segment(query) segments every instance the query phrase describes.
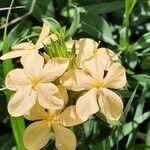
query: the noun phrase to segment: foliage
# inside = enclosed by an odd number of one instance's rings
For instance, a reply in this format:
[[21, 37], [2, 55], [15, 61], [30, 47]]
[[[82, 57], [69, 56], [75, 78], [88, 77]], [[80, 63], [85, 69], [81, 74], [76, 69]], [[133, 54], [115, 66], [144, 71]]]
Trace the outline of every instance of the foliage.
[[[8, 20], [7, 15], [7, 9], [9, 8], [11, 1], [7, 0], [5, 1], [0, 1], [0, 52], [6, 52], [10, 50], [12, 46], [23, 41], [31, 40], [35, 41], [40, 33], [40, 29], [38, 26], [42, 25], [43, 20], [49, 23], [51, 32], [61, 37], [63, 34], [65, 40], [71, 39], [77, 39], [85, 37], [94, 38], [98, 43], [100, 40], [100, 45], [111, 49], [118, 54], [120, 62], [125, 66], [128, 82], [125, 88], [121, 90], [115, 90], [122, 98], [124, 102], [124, 112], [121, 119], [115, 122], [103, 120], [101, 117], [94, 115], [86, 122], [81, 126], [77, 126], [74, 131], [78, 140], [78, 145], [77, 149], [93, 150], [126, 149], [133, 150], [137, 148], [146, 150], [150, 149], [150, 120], [149, 122], [150, 114], [150, 103], [149, 99], [150, 95], [150, 71], [150, 25], [149, 21], [150, 13], [150, 2], [147, 0], [84, 0], [80, 1], [68, 0], [42, 0], [44, 1], [36, 0], [20, 0], [14, 1], [12, 8], [16, 6], [22, 6], [24, 7], [12, 9], [9, 18], [7, 31], [3, 34], [5, 23]], [[9, 119], [9, 115], [6, 111], [6, 102], [11, 95], [11, 93], [6, 90], [0, 92], [0, 148], [5, 150], [9, 149], [14, 150], [17, 144], [19, 150], [25, 149], [23, 147], [19, 147], [21, 144], [19, 139], [24, 129], [24, 120], [21, 118], [13, 118]], [[2, 89], [4, 86], [4, 78], [9, 71], [15, 66], [19, 65], [17, 60], [12, 61], [7, 61], [0, 64], [0, 85]], [[43, 149], [55, 149], [54, 139], [52, 138], [48, 145]], [[6, 10], [1, 10], [1, 8], [6, 8]]]

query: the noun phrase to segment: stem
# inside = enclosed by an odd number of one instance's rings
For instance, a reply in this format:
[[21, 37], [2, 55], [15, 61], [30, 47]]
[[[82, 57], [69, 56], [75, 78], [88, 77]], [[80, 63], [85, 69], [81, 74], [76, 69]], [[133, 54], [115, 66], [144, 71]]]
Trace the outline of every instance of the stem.
[[[10, 120], [12, 128], [12, 129], [15, 139], [17, 145], [17, 149], [20, 150], [25, 150], [23, 143], [23, 133], [25, 128], [24, 119], [21, 117], [15, 118], [17, 117], [11, 117], [10, 115]], [[6, 21], [6, 25], [4, 30], [3, 41], [3, 48], [2, 52], [3, 54], [9, 52], [9, 48], [7, 44], [7, 27], [10, 14], [12, 6], [14, 2], [14, 0], [12, 0], [7, 14]], [[13, 65], [11, 60], [7, 60], [3, 62], [3, 72], [5, 78], [7, 74], [7, 73], [11, 71], [13, 69]], [[11, 96], [11, 92], [7, 90], [5, 93], [7, 98], [7, 102], [8, 102]]]
[[128, 50], [129, 42], [129, 14], [130, 16], [129, 11], [129, 0], [125, 0], [125, 11], [124, 15], [123, 26], [126, 28], [125, 33], [125, 46], [126, 50]]

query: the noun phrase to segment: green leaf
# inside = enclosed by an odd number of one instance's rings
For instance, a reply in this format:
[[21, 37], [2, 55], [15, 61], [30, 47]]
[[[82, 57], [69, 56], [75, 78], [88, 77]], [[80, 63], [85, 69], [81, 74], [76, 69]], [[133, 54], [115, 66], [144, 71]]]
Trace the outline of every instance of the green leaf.
[[141, 65], [143, 70], [149, 70], [150, 68], [150, 56], [146, 58], [145, 58], [143, 62], [142, 61], [142, 65]]
[[12, 134], [8, 133], [5, 134], [0, 136], [0, 150], [11, 150], [12, 147], [15, 146], [15, 141]]
[[81, 23], [82, 27], [81, 27], [83, 31], [90, 35], [92, 35], [94, 37], [104, 41], [112, 45], [115, 45], [116, 43], [113, 38], [111, 29], [107, 22], [106, 23], [105, 19], [96, 14], [89, 13], [87, 14], [82, 14], [81, 17]]
[[90, 5], [84, 5], [78, 8], [81, 9], [82, 12], [89, 12], [97, 14], [101, 14], [108, 13], [120, 10], [124, 8], [124, 2], [122, 1], [111, 1], [113, 2], [109, 1], [111, 2], [102, 2], [96, 3], [98, 4], [93, 3]]
[[134, 42], [133, 49], [136, 50], [140, 49], [144, 49], [148, 47], [149, 47], [150, 43], [150, 32], [149, 32], [145, 34], [140, 38], [138, 40], [135, 44]]
[[147, 84], [148, 85], [150, 85], [150, 76], [145, 74], [140, 74], [136, 75], [131, 76], [136, 79], [138, 82], [139, 83], [144, 86]]
[[48, 23], [50, 28], [50, 32], [51, 31], [56, 34], [60, 34], [59, 33], [61, 30], [62, 29], [60, 23], [59, 25], [59, 21], [58, 23], [55, 19], [47, 17], [48, 18], [44, 18], [43, 21]]
[[69, 40], [74, 34], [78, 28], [79, 23], [80, 19], [79, 11], [77, 7], [73, 6], [75, 7], [74, 12], [73, 22], [72, 22], [71, 26], [68, 31], [65, 37], [65, 41]]
[[[150, 128], [149, 128], [147, 133], [146, 140], [146, 145], [149, 146], [150, 149]], [[150, 150], [147, 148], [145, 148], [145, 150]]]
[[132, 52], [133, 51], [129, 52], [131, 51], [126, 51], [125, 56], [125, 60], [127, 64], [128, 64], [131, 69], [134, 69], [135, 68], [137, 64], [138, 58], [135, 52], [134, 51]]
[[134, 99], [138, 86], [139, 85], [137, 85], [129, 100], [125, 108], [121, 119], [123, 123], [124, 122], [125, 122], [127, 115], [131, 108], [131, 105]]
[[[143, 88], [140, 98], [138, 100], [138, 104], [135, 111], [134, 115], [134, 119], [140, 116], [141, 115], [142, 115], [144, 107], [146, 100], [145, 102], [146, 95], [148, 91], [148, 88], [146, 84]], [[130, 133], [128, 139], [126, 146], [126, 148], [128, 148], [132, 146], [133, 144], [134, 146], [136, 141], [138, 129], [140, 127], [138, 127]]]
[[130, 122], [125, 125], [119, 130], [118, 130], [112, 134], [109, 138], [110, 138], [111, 147], [112, 147], [124, 137], [129, 134], [139, 126], [139, 124], [140, 124], [146, 120], [150, 118], [150, 111], [149, 111], [147, 112], [146, 112], [138, 117], [134, 119], [132, 119], [134, 120]]
[[13, 45], [15, 44], [24, 37], [28, 35], [26, 34], [28, 34], [31, 27], [32, 27], [32, 23], [29, 21], [22, 21], [22, 22], [18, 24], [9, 32], [8, 37], [8, 46], [9, 48]]
[[[43, 0], [36, 0], [35, 3], [34, 9], [33, 10], [31, 14], [33, 17], [40, 21], [41, 21], [41, 18], [50, 17], [54, 17], [54, 12], [53, 1], [51, 0], [47, 0], [41, 1]], [[21, 4], [20, 5], [26, 6], [26, 9], [29, 11], [32, 4], [32, 0], [19, 0], [17, 1]]]

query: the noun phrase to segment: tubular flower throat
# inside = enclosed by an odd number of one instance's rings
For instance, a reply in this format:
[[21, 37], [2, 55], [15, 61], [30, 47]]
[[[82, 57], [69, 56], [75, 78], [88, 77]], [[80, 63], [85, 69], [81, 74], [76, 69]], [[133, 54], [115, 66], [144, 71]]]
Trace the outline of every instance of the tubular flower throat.
[[49, 59], [47, 63], [45, 65], [44, 62], [44, 58], [40, 55], [37, 53], [31, 53], [28, 55], [24, 56], [21, 58], [21, 62], [23, 66], [23, 69], [15, 69], [9, 72], [7, 76], [6, 77], [5, 83], [7, 88], [16, 92], [12, 97], [8, 105], [8, 109], [9, 113], [13, 116], [18, 116], [22, 115], [31, 109], [36, 102], [37, 100], [41, 106], [45, 108], [54, 110], [59, 109], [63, 106], [63, 102], [58, 93], [58, 88], [52, 83], [50, 82], [55, 80], [63, 74], [66, 70], [69, 62], [67, 58], [57, 58]]
[[76, 109], [77, 113], [81, 120], [86, 121], [89, 117], [90, 115], [94, 114], [100, 110], [106, 117], [107, 118], [111, 120], [118, 120], [121, 115], [123, 108], [123, 103], [120, 97], [114, 92], [108, 89], [118, 89], [124, 87], [126, 83], [126, 79], [125, 70], [123, 66], [117, 62], [112, 64], [109, 68], [107, 72], [106, 76], [104, 76], [104, 70], [103, 65], [98, 57], [92, 57], [89, 59], [84, 61], [83, 64], [83, 69], [74, 69], [67, 72], [60, 78], [60, 83], [68, 89], [71, 90], [76, 91], [87, 90], [87, 92], [77, 100], [76, 105]]

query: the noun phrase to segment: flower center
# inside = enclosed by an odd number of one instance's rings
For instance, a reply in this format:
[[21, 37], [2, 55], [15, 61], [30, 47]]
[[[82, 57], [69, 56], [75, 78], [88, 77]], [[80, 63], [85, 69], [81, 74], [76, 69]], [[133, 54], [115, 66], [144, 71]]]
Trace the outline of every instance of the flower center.
[[95, 80], [94, 82], [94, 86], [97, 90], [98, 89], [102, 88], [103, 84], [103, 82]]
[[39, 79], [33, 79], [31, 80], [32, 84], [32, 88], [36, 90], [37, 90], [37, 86], [40, 81]]
[[59, 121], [58, 116], [56, 115], [49, 115], [49, 118], [47, 119], [49, 123], [49, 127], [50, 126], [55, 123], [58, 123]]

